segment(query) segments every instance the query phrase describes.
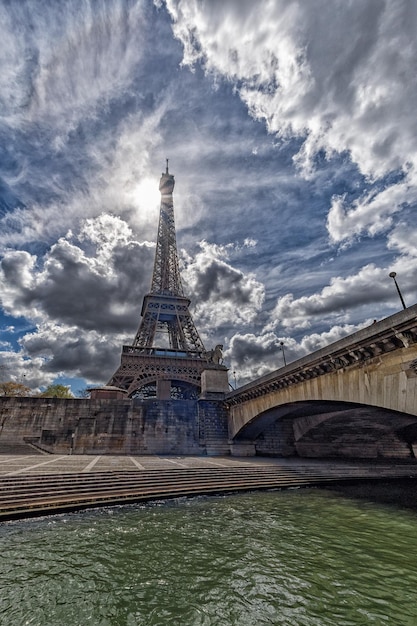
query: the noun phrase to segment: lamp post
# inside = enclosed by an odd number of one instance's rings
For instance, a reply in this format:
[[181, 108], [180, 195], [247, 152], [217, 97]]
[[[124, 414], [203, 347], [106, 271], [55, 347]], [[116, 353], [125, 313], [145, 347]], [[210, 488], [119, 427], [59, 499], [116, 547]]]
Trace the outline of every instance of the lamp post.
[[284, 342], [282, 341], [280, 341], [280, 344], [283, 356], [284, 364], [285, 367], [287, 365], [286, 360], [284, 348]]
[[402, 304], [404, 310], [405, 308], [406, 310], [406, 306], [401, 292], [398, 284], [396, 280], [396, 272], [392, 271], [394, 272], [390, 272], [389, 277], [391, 277], [394, 281], [396, 288]]

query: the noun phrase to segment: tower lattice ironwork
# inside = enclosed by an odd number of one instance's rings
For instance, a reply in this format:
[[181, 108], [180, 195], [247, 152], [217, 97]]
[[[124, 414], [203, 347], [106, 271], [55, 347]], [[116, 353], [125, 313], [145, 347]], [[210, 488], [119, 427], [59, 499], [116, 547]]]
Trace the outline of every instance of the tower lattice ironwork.
[[201, 373], [207, 369], [227, 369], [210, 360], [189, 311], [190, 299], [184, 295], [179, 268], [174, 215], [173, 193], [175, 181], [173, 175], [169, 173], [167, 160], [166, 172], [161, 175], [159, 187], [161, 194], [161, 200], [156, 251], [150, 292], [144, 296], [141, 314], [142, 319], [132, 345], [123, 347], [120, 365], [108, 384], [125, 390], [130, 397], [156, 397], [160, 399], [196, 397], [201, 387]]

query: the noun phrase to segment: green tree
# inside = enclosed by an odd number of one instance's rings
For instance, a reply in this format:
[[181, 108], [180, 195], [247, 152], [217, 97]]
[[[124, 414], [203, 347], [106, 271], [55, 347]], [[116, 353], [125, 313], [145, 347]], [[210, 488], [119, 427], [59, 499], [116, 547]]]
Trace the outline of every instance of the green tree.
[[74, 397], [69, 387], [61, 384], [53, 384], [48, 386], [45, 390], [39, 394], [39, 397], [52, 398], [54, 397], [59, 398], [72, 398]]
[[32, 395], [32, 390], [26, 386], [21, 383], [17, 383], [12, 381], [6, 381], [4, 382], [0, 382], [0, 396], [17, 397], [24, 397]]

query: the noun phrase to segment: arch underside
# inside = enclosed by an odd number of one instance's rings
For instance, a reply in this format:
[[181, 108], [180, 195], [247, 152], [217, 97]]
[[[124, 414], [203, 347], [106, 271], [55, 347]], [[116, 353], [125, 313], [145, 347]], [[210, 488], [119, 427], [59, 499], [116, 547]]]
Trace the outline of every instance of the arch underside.
[[234, 441], [254, 442], [258, 454], [296, 455], [310, 457], [334, 456], [363, 458], [383, 457], [404, 458], [417, 456], [417, 417], [412, 415], [382, 408], [362, 404], [337, 401], [300, 401], [275, 407], [260, 414], [247, 423], [235, 436]]
[[[178, 380], [166, 379], [170, 381], [170, 390], [169, 394], [171, 399], [197, 400], [201, 388], [193, 382], [186, 380]], [[145, 384], [141, 382], [140, 386], [132, 385], [134, 389], [130, 394], [129, 397], [136, 399], [156, 399], [158, 396], [158, 382], [164, 379], [150, 379]]]
[[[193, 388], [197, 393], [201, 388], [201, 373], [207, 364], [204, 360], [194, 359], [170, 358], [147, 356], [136, 357], [122, 357], [122, 361], [121, 365], [111, 379], [111, 384], [125, 390], [128, 397], [141, 397], [141, 390], [150, 389], [151, 385], [156, 385], [162, 381], [171, 381], [173, 387], [182, 387], [190, 390]], [[190, 394], [186, 393], [187, 398]], [[173, 388], [173, 393], [176, 393]], [[175, 395], [172, 397], [179, 397]]]

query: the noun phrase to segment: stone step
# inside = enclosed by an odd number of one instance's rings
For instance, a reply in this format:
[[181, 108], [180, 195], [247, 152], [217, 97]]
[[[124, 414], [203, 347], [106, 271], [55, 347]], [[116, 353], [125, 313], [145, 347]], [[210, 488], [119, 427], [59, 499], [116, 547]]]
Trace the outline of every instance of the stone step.
[[35, 476], [6, 476], [0, 480], [0, 521], [11, 519], [98, 506], [202, 494], [227, 493], [257, 489], [280, 489], [292, 487], [300, 487], [346, 481], [358, 481], [383, 478], [389, 476], [397, 478], [412, 474], [417, 477], [417, 469], [404, 466], [390, 467], [330, 467], [327, 476], [316, 467], [310, 467], [310, 471], [298, 471], [297, 467], [275, 466], [254, 466], [215, 468], [196, 468], [123, 472], [123, 471], [97, 473], [88, 475], [81, 473], [71, 475]]

